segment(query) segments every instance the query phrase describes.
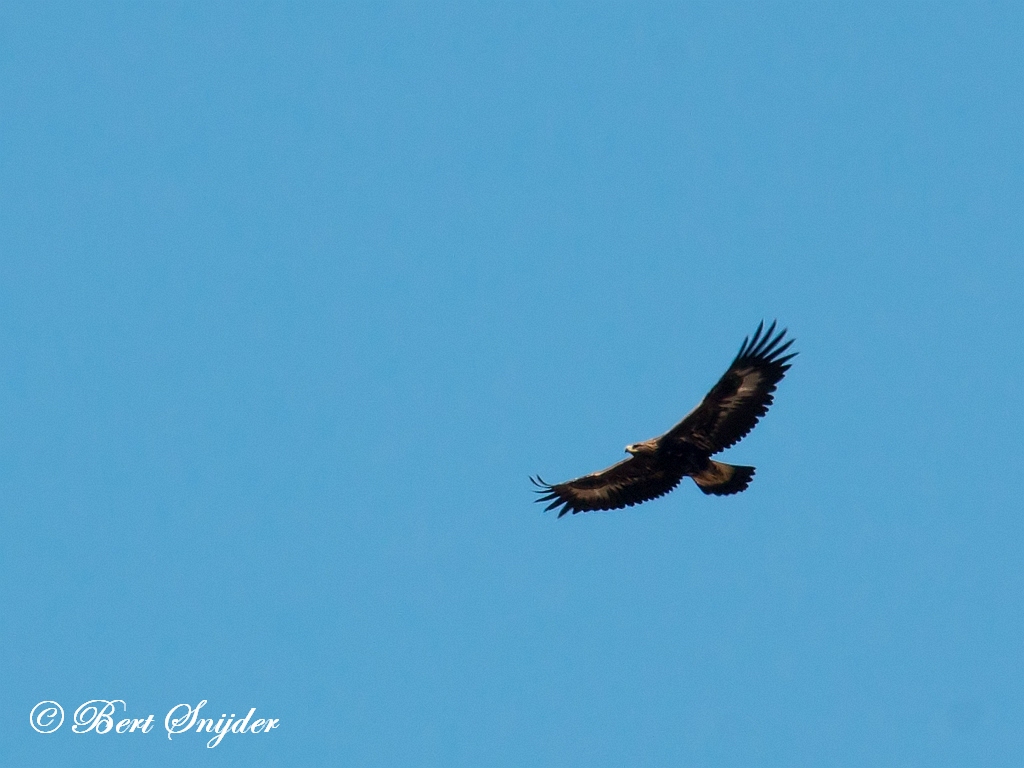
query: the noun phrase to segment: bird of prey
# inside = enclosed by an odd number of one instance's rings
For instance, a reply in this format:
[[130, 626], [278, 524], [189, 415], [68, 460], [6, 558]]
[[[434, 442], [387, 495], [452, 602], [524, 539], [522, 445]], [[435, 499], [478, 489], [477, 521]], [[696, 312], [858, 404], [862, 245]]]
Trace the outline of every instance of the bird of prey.
[[773, 336], [776, 325], [775, 321], [765, 330], [762, 320], [752, 338], [746, 338], [731, 366], [696, 408], [664, 435], [625, 447], [630, 457], [606, 469], [559, 484], [549, 485], [539, 477], [529, 479], [540, 489], [538, 502], [550, 502], [545, 511], [560, 507], [559, 514], [618, 509], [657, 498], [671, 491], [688, 475], [705, 494], [724, 495], [739, 493], [747, 488], [755, 472], [755, 467], [732, 465], [712, 460], [711, 456], [732, 446], [748, 434], [772, 404], [776, 386], [790, 367], [789, 361], [798, 353], [784, 354], [793, 343], [793, 338], [782, 343], [786, 329]]

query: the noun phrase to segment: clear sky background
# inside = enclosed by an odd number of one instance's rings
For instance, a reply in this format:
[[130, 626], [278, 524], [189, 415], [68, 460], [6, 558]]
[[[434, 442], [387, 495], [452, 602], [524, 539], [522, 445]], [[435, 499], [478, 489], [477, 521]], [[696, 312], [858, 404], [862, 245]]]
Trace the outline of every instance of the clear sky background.
[[[0, 751], [4, 765], [587, 766], [1007, 766], [1024, 764], [1024, 448], [1020, 404], [1024, 362], [1024, 13], [1016, 3], [789, 5], [423, 4], [6, 4], [0, 12]], [[765, 421], [726, 458], [759, 467], [749, 491], [733, 498], [704, 497], [688, 480], [672, 495], [632, 510], [557, 518], [534, 504], [528, 474], [561, 481], [617, 462], [625, 444], [662, 433], [699, 401], [761, 318], [778, 318], [797, 338], [798, 357]], [[43, 698], [74, 708], [94, 698], [125, 699], [130, 717], [156, 714], [157, 730], [147, 735], [35, 734], [27, 714]], [[257, 711], [282, 723], [267, 736], [231, 736], [212, 751], [193, 733], [168, 741], [160, 723], [172, 705], [208, 699], [212, 714]]]

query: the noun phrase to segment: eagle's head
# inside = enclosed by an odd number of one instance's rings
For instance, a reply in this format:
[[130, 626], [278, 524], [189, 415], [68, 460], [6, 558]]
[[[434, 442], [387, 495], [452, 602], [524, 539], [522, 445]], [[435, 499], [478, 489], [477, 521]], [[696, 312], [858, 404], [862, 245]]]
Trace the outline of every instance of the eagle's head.
[[628, 445], [624, 448], [626, 452], [632, 455], [636, 455], [646, 453], [654, 453], [657, 447], [655, 441], [648, 440], [643, 442]]

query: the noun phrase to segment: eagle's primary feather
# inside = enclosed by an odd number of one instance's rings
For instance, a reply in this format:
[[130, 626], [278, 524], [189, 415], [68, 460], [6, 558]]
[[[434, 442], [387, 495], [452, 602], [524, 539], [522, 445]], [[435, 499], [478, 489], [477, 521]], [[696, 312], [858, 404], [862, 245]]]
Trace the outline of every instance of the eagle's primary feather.
[[539, 477], [530, 479], [539, 488], [540, 502], [549, 502], [546, 510], [559, 508], [559, 515], [597, 510], [608, 510], [631, 506], [662, 496], [675, 488], [685, 476], [691, 476], [704, 494], [727, 495], [745, 490], [754, 475], [754, 467], [735, 466], [711, 460], [711, 456], [735, 444], [749, 433], [772, 404], [777, 385], [790, 367], [789, 361], [798, 353], [784, 354], [793, 343], [792, 339], [782, 342], [787, 330], [775, 334], [775, 321], [766, 330], [762, 321], [753, 336], [746, 339], [729, 368], [696, 408], [662, 436], [626, 447], [631, 457], [603, 470], [559, 484], [547, 484]]

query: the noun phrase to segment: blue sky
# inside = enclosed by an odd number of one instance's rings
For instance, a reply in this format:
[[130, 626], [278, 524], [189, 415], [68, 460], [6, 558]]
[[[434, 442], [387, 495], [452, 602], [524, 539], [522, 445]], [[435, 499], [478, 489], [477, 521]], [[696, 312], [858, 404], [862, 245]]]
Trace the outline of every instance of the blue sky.
[[[1022, 443], [1024, 108], [1020, 8], [1010, 4], [831, 5], [268, 4], [9, 4], [0, 9], [0, 751], [6, 765], [589, 766], [1012, 765], [1024, 762]], [[629, 511], [556, 518], [533, 503], [528, 474], [561, 481], [617, 462], [626, 444], [662, 433], [700, 400], [762, 317], [788, 325], [800, 352], [766, 420], [725, 459], [759, 467], [749, 491], [731, 498], [705, 497], [691, 485]], [[233, 735], [212, 750], [194, 733], [167, 740], [161, 721], [171, 706], [206, 699], [212, 709], [281, 719], [269, 735]], [[71, 734], [72, 710], [89, 699], [124, 699], [130, 717], [157, 716], [151, 734]], [[33, 732], [27, 715], [40, 700], [60, 701], [70, 721], [50, 736]]]

